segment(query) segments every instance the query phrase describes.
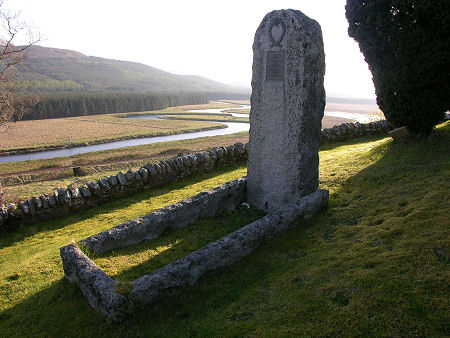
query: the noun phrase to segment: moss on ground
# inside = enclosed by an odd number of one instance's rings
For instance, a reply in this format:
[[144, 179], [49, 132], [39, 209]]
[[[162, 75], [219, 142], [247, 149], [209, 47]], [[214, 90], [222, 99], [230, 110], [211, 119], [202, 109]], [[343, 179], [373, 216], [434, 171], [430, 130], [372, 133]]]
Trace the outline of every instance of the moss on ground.
[[[331, 190], [329, 207], [308, 223], [298, 221], [294, 228], [275, 240], [266, 243], [248, 257], [230, 267], [205, 275], [193, 288], [172, 294], [154, 306], [146, 308], [122, 324], [110, 323], [92, 309], [77, 287], [64, 280], [58, 248], [73, 239], [77, 240], [199, 191], [243, 175], [246, 168], [238, 169], [176, 183], [58, 220], [43, 223], [9, 234], [2, 234], [0, 240], [0, 336], [276, 336], [430, 336], [441, 337], [450, 335], [449, 293], [450, 269], [448, 262], [450, 243], [448, 216], [450, 161], [450, 127], [448, 123], [435, 131], [432, 137], [426, 140], [414, 140], [406, 144], [393, 143], [390, 139], [357, 140], [335, 144], [321, 150], [320, 186]], [[140, 273], [157, 267], [172, 255], [171, 249], [189, 240], [198, 229], [203, 229], [196, 246], [201, 244], [215, 228], [247, 221], [244, 210], [213, 220], [206, 220], [178, 233], [169, 233], [158, 247], [142, 247], [142, 252], [154, 250], [165, 253], [166, 257], [157, 256], [160, 262], [142, 259], [132, 263], [141, 252], [122, 252], [113, 273], [119, 278], [130, 280]]]

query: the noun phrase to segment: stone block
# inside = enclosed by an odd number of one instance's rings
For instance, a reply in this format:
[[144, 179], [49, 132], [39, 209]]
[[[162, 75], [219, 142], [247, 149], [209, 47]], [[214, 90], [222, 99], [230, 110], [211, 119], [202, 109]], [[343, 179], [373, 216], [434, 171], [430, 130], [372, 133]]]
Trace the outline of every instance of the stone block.
[[403, 126], [403, 127], [398, 128], [391, 130], [393, 131], [388, 132], [388, 135], [392, 137], [395, 141], [403, 142], [408, 140], [411, 138], [411, 134], [407, 126]]
[[89, 188], [92, 194], [97, 195], [101, 194], [101, 189], [100, 185], [96, 182], [89, 182], [87, 185]]
[[127, 185], [131, 184], [134, 180], [135, 177], [134, 172], [132, 169], [130, 169], [125, 173], [125, 177], [126, 179]]
[[86, 184], [82, 186], [79, 189], [80, 192], [83, 197], [88, 198], [92, 196], [92, 194], [88, 186]]
[[60, 254], [62, 259], [65, 276], [71, 283], [76, 283], [80, 288], [82, 292], [87, 298], [91, 306], [104, 314], [114, 321], [118, 321], [124, 318], [127, 314], [127, 299], [116, 291], [116, 283], [105, 273], [97, 266], [74, 245], [69, 245], [60, 248]]
[[112, 186], [116, 186], [118, 185], [118, 181], [117, 176], [111, 175], [108, 179], [110, 185]]
[[105, 178], [102, 178], [98, 180], [98, 183], [102, 190], [102, 191], [106, 192], [110, 190], [111, 188], [109, 182], [109, 180]]
[[122, 173], [124, 172], [119, 172], [117, 175], [117, 179], [119, 183], [121, 186], [125, 186], [127, 184], [127, 180], [124, 174]]
[[148, 181], [149, 176], [148, 173], [147, 169], [146, 169], [143, 167], [139, 169], [139, 173], [141, 176], [144, 184], [146, 184]]

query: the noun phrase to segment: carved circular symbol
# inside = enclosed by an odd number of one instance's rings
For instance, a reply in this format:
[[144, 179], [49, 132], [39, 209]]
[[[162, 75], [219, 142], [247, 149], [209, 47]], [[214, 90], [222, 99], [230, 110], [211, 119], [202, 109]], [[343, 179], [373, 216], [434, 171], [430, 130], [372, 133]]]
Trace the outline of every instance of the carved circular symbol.
[[286, 26], [283, 20], [278, 18], [279, 19], [273, 19], [273, 20], [269, 29], [269, 38], [272, 44], [272, 47], [278, 46], [282, 46], [280, 44], [284, 37], [286, 32]]

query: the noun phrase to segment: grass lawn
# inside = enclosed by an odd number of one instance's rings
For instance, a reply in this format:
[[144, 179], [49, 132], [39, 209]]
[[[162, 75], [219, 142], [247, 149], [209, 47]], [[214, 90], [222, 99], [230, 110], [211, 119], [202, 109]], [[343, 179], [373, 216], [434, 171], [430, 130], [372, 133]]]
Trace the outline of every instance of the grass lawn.
[[[58, 248], [74, 239], [78, 240], [137, 216], [245, 174], [246, 168], [236, 168], [179, 182], [119, 200], [57, 220], [42, 223], [0, 236], [0, 336], [223, 336], [429, 336], [442, 337], [450, 335], [450, 266], [450, 229], [448, 220], [450, 161], [450, 123], [446, 124], [427, 140], [414, 140], [407, 144], [393, 143], [390, 139], [352, 140], [322, 147], [320, 153], [320, 186], [331, 191], [329, 206], [308, 223], [298, 222], [294, 228], [275, 240], [266, 243], [248, 257], [230, 267], [205, 275], [193, 288], [172, 294], [154, 306], [146, 308], [124, 323], [114, 325], [92, 309], [78, 288], [64, 279]], [[148, 243], [94, 259], [117, 279], [131, 280], [141, 273], [146, 273], [259, 216], [255, 210], [248, 209], [227, 213], [215, 219], [206, 219], [183, 230], [169, 233], [153, 244]]]

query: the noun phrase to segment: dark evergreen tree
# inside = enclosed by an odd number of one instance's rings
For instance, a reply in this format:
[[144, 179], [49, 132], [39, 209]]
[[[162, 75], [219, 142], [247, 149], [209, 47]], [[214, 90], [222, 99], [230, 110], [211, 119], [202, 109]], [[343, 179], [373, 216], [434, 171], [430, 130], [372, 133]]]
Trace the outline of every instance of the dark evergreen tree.
[[405, 125], [413, 132], [427, 134], [443, 119], [444, 113], [450, 109], [450, 0], [347, 0], [346, 15], [349, 25], [348, 34], [357, 41], [372, 73], [378, 104], [389, 122], [398, 127]]

